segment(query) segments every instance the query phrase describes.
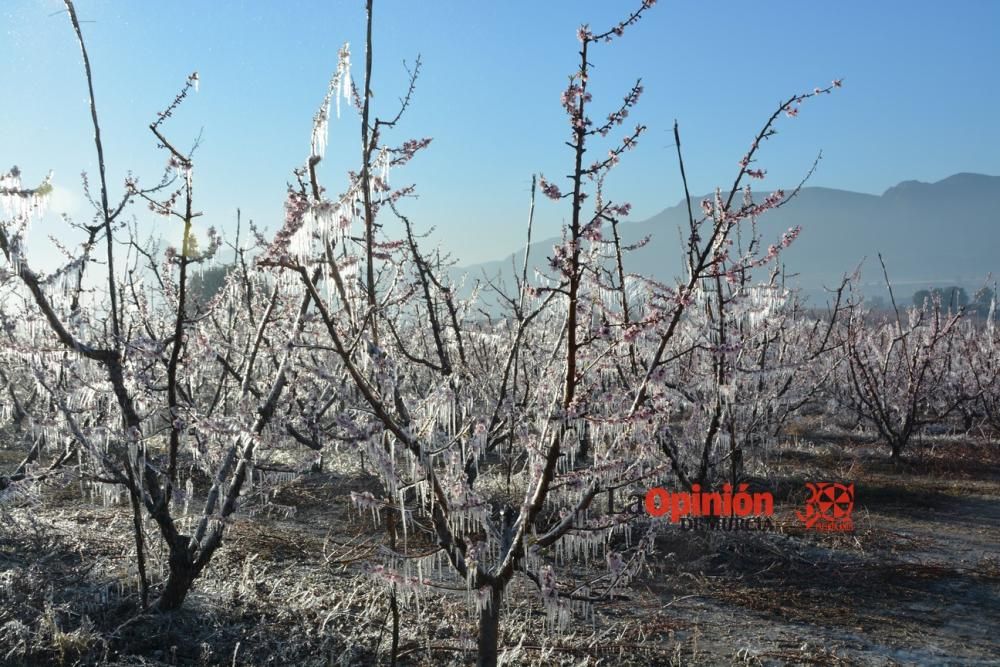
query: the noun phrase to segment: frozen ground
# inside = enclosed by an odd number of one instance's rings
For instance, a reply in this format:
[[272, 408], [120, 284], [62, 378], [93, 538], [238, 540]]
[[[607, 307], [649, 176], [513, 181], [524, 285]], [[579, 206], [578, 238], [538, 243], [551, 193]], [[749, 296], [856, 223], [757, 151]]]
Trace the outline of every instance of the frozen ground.
[[[639, 665], [1000, 665], [1000, 449], [995, 442], [930, 439], [911, 450], [909, 461], [897, 468], [885, 463], [885, 449], [847, 436], [807, 433], [771, 457], [768, 477], [756, 481], [778, 498], [778, 533], [692, 533], [666, 526], [657, 542], [658, 552], [636, 586], [563, 634], [549, 632], [537, 596], [528, 592], [507, 610], [504, 627], [508, 664]], [[347, 495], [366, 484], [357, 474], [327, 472], [308, 475], [289, 484], [277, 495], [271, 517], [235, 520], [222, 551], [181, 612], [161, 617], [136, 616], [135, 588], [121, 585], [131, 561], [126, 509], [83, 500], [76, 485], [48, 491], [47, 503], [8, 508], [0, 536], [0, 664], [236, 665], [249, 664], [316, 665], [387, 664], [386, 598], [361, 572], [361, 560], [379, 531], [347, 521]], [[468, 664], [475, 659], [470, 649], [475, 630], [461, 591], [422, 596], [420, 624], [411, 607], [403, 612], [400, 664]], [[794, 513], [805, 502], [805, 481], [853, 481], [857, 487], [854, 534], [805, 533]]]

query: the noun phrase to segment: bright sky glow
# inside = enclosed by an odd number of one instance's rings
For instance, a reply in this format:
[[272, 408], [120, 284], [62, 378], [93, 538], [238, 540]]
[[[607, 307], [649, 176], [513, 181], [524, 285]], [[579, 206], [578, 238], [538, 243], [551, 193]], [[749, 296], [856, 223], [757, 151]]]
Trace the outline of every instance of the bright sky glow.
[[[669, 131], [675, 118], [680, 121], [689, 177], [696, 194], [729, 184], [752, 135], [783, 98], [844, 78], [844, 89], [805, 104], [798, 118], [784, 119], [758, 165], [768, 170], [767, 188], [796, 184], [821, 149], [825, 156], [811, 184], [877, 193], [907, 178], [934, 181], [963, 170], [1000, 175], [1000, 3], [986, 0], [951, 2], [660, 2], [625, 38], [593, 51], [594, 112], [613, 109], [639, 76], [646, 91], [631, 120], [650, 126], [638, 149], [626, 155], [607, 187], [615, 200], [633, 202], [633, 219], [642, 220], [679, 201], [682, 193]], [[191, 142], [203, 131], [196, 159], [196, 201], [205, 214], [199, 224], [233, 230], [236, 208], [273, 232], [281, 220], [286, 181], [309, 153], [311, 122], [345, 40], [354, 48], [354, 79], [362, 78], [364, 8], [361, 0], [312, 2], [78, 0], [77, 7], [91, 54], [114, 193], [130, 169], [147, 183], [158, 178], [165, 158], [146, 127], [195, 69], [202, 87], [171, 123], [171, 136]], [[417, 183], [420, 199], [403, 204], [416, 225], [436, 228], [436, 240], [466, 263], [500, 258], [522, 243], [531, 173], [542, 172], [554, 180], [571, 170], [567, 123], [558, 99], [577, 58], [576, 28], [583, 22], [603, 31], [633, 3], [568, 0], [451, 1], [375, 0], [375, 110], [390, 115], [406, 86], [404, 64], [422, 55], [423, 68], [413, 105], [392, 140], [434, 137], [431, 147], [393, 176], [393, 184]], [[5, 90], [0, 108], [0, 162], [19, 165], [29, 186], [55, 169], [57, 188], [50, 208], [86, 219], [79, 172], [97, 172], [80, 57], [68, 21], [57, 0], [5, 0], [0, 11], [0, 64]], [[344, 171], [359, 164], [359, 134], [353, 110], [346, 108], [332, 126], [322, 177], [332, 192], [344, 187]], [[538, 238], [556, 235], [569, 207], [546, 202], [538, 207]], [[165, 222], [137, 205], [133, 211], [144, 230]], [[52, 216], [40, 235], [60, 233]]]

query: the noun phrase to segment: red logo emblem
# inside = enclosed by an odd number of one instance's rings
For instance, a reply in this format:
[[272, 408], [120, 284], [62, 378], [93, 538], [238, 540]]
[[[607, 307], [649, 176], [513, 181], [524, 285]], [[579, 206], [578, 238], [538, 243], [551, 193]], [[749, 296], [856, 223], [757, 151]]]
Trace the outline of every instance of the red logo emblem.
[[809, 481], [806, 485], [811, 494], [806, 503], [805, 512], [797, 512], [798, 517], [804, 524], [806, 528], [819, 531], [853, 531], [853, 522], [851, 517], [854, 501], [854, 484], [847, 485], [838, 483], [824, 482], [813, 483]]

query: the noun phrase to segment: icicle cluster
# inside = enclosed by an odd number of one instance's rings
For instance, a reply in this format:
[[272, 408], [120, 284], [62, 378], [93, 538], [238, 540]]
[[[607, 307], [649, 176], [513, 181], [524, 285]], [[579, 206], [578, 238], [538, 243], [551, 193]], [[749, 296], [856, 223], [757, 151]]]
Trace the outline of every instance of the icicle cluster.
[[342, 96], [350, 105], [352, 100], [352, 85], [350, 71], [350, 53], [349, 44], [345, 43], [338, 53], [338, 65], [330, 80], [327, 92], [313, 120], [311, 144], [311, 155], [320, 158], [324, 157], [328, 139], [331, 102], [335, 104], [337, 117], [340, 118], [340, 100]]

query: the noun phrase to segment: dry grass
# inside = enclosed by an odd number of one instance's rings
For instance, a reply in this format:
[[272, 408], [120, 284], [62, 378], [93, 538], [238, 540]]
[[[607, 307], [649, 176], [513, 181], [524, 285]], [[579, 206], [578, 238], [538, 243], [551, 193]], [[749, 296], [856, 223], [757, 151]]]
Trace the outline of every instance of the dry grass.
[[[777, 451], [754, 485], [775, 492], [777, 533], [698, 533], [665, 526], [657, 540], [657, 557], [626, 597], [596, 606], [593, 615], [561, 633], [552, 629], [532, 587], [520, 583], [509, 599], [503, 629], [506, 664], [641, 665], [791, 664], [827, 665], [989, 660], [996, 657], [994, 637], [1000, 630], [1000, 560], [996, 556], [996, 526], [1000, 519], [1000, 454], [996, 444], [969, 441], [922, 443], [905, 466], [888, 466], [876, 447], [853, 438], [811, 440], [803, 430], [795, 447]], [[40, 502], [4, 506], [0, 534], [0, 664], [233, 665], [362, 665], [387, 663], [387, 591], [363, 574], [359, 559], [381, 542], [381, 528], [369, 525], [348, 508], [350, 491], [374, 490], [371, 479], [350, 462], [343, 470], [306, 475], [282, 486], [249, 515], [232, 522], [225, 546], [180, 613], [154, 617], [139, 614], [126, 507], [96, 505], [73, 484], [47, 487]], [[474, 657], [475, 624], [460, 586], [404, 600], [401, 664], [468, 664]], [[794, 513], [805, 500], [804, 481], [854, 480], [857, 490], [854, 533], [815, 533], [804, 530]], [[164, 554], [153, 547], [149, 565], [155, 579], [162, 571]], [[940, 624], [941, 611], [946, 610], [951, 624]]]

